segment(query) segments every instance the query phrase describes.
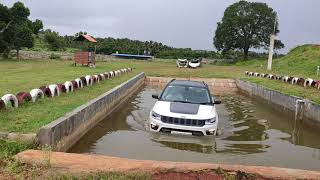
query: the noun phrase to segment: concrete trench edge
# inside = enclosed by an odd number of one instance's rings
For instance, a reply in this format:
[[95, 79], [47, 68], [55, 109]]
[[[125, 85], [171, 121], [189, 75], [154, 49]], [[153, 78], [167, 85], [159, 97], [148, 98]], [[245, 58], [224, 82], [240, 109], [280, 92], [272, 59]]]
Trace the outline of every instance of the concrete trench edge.
[[37, 150], [27, 150], [16, 155], [15, 158], [23, 162], [34, 164], [45, 165], [48, 158], [45, 156], [50, 156], [50, 163], [51, 167], [65, 169], [71, 172], [97, 173], [100, 172], [147, 172], [154, 173], [164, 171], [182, 172], [201, 171], [208, 171], [220, 168], [228, 172], [235, 172], [239, 171], [257, 175], [264, 178], [279, 179], [320, 179], [320, 172], [307, 170], [293, 169], [273, 167], [255, 166], [236, 165], [220, 164], [199, 163], [179, 162], [161, 161], [145, 160], [138, 160], [107, 156], [90, 154], [80, 154], [57, 152], [50, 152], [49, 154], [45, 152]]

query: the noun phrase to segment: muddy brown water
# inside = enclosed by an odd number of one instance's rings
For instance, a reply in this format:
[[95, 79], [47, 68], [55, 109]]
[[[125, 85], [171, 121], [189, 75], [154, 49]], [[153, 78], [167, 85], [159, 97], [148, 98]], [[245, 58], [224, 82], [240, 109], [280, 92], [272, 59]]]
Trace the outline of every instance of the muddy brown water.
[[160, 93], [162, 90], [145, 87], [135, 94], [112, 114], [108, 116], [92, 129], [74, 146], [68, 151], [74, 153], [90, 153], [121, 157], [133, 159], [142, 159], [170, 161], [215, 163], [253, 165], [270, 166], [314, 170], [320, 170], [320, 131], [315, 129], [309, 128], [302, 123], [295, 127], [293, 117], [287, 114], [277, 112], [273, 109], [246, 96], [238, 94], [216, 97], [224, 102], [216, 107], [219, 115], [219, 129], [220, 135], [213, 137], [196, 137], [181, 135], [174, 135], [149, 132], [148, 115], [156, 100], [151, 98], [152, 94]]

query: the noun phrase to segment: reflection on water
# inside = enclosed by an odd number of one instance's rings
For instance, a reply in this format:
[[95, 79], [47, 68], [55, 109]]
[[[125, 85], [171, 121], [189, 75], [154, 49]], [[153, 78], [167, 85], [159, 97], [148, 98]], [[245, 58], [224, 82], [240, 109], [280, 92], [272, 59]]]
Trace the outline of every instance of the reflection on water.
[[318, 139], [320, 132], [307, 127], [301, 122], [295, 126], [293, 118], [285, 114], [274, 111], [273, 109], [242, 95], [225, 96], [217, 97], [222, 100], [223, 104], [217, 106], [217, 110], [219, 114], [219, 136], [215, 137], [192, 137], [180, 135], [172, 135], [157, 133], [152, 133], [148, 131], [149, 127], [148, 118], [150, 111], [155, 102], [150, 96], [161, 91], [146, 87], [140, 92], [133, 96], [120, 108], [102, 121], [95, 127], [72, 148], [69, 152], [84, 153], [95, 153], [137, 159], [145, 159], [198, 162], [221, 163], [256, 165], [273, 166], [305, 169], [320, 170], [320, 142]]

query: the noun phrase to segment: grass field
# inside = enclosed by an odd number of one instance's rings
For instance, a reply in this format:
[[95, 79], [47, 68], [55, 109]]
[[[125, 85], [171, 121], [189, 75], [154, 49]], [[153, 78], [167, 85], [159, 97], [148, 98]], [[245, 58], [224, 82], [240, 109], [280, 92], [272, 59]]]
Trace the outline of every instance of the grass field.
[[[20, 132], [24, 133], [31, 132], [36, 132], [38, 128], [58, 118], [68, 112], [118, 85], [137, 74], [137, 71], [111, 79], [77, 91], [71, 94], [63, 94], [59, 97], [43, 99], [35, 103], [29, 103], [20, 108], [0, 111], [0, 131], [15, 132]], [[37, 88], [43, 85], [48, 85], [54, 83], [61, 83], [88, 74], [92, 74], [100, 73], [111, 70], [115, 70], [126, 67], [125, 64], [115, 64], [111, 63], [100, 66], [94, 69], [85, 67], [72, 67], [71, 62], [59, 61], [26, 61], [22, 62], [12, 61], [1, 61], [0, 66], [1, 71], [0, 90], [1, 96], [7, 93], [11, 93], [15, 94], [21, 91], [25, 91], [29, 92], [32, 88]]]

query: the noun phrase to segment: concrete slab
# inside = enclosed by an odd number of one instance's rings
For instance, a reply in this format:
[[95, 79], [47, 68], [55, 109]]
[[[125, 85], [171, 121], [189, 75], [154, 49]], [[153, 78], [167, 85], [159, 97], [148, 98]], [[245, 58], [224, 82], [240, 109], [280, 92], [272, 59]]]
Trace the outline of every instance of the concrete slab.
[[[216, 169], [220, 167], [226, 171], [231, 172], [241, 171], [258, 175], [264, 178], [279, 179], [320, 179], [320, 172], [303, 170], [271, 167], [253, 166], [234, 165], [218, 164], [197, 163], [177, 162], [160, 161], [142, 160], [134, 160], [130, 159], [98, 155], [64, 153], [60, 152], [51, 152], [50, 157], [51, 167], [56, 168], [62, 168], [71, 172], [83, 172], [88, 173], [116, 171], [117, 172], [134, 172], [141, 171], [153, 173], [165, 170], [170, 170], [182, 172], [189, 171], [196, 171]], [[19, 153], [15, 158], [24, 162], [31, 163], [41, 164], [45, 165], [48, 161], [48, 154], [49, 153], [37, 150], [30, 150]]]
[[235, 94], [238, 90], [235, 80], [231, 79], [225, 79], [205, 78], [180, 78], [160, 77], [153, 77], [147, 76], [145, 80], [146, 85], [153, 87], [160, 87], [164, 88], [168, 82], [172, 80], [172, 79], [187, 80], [204, 81], [208, 85], [211, 92], [212, 93], [215, 95], [224, 95]]

